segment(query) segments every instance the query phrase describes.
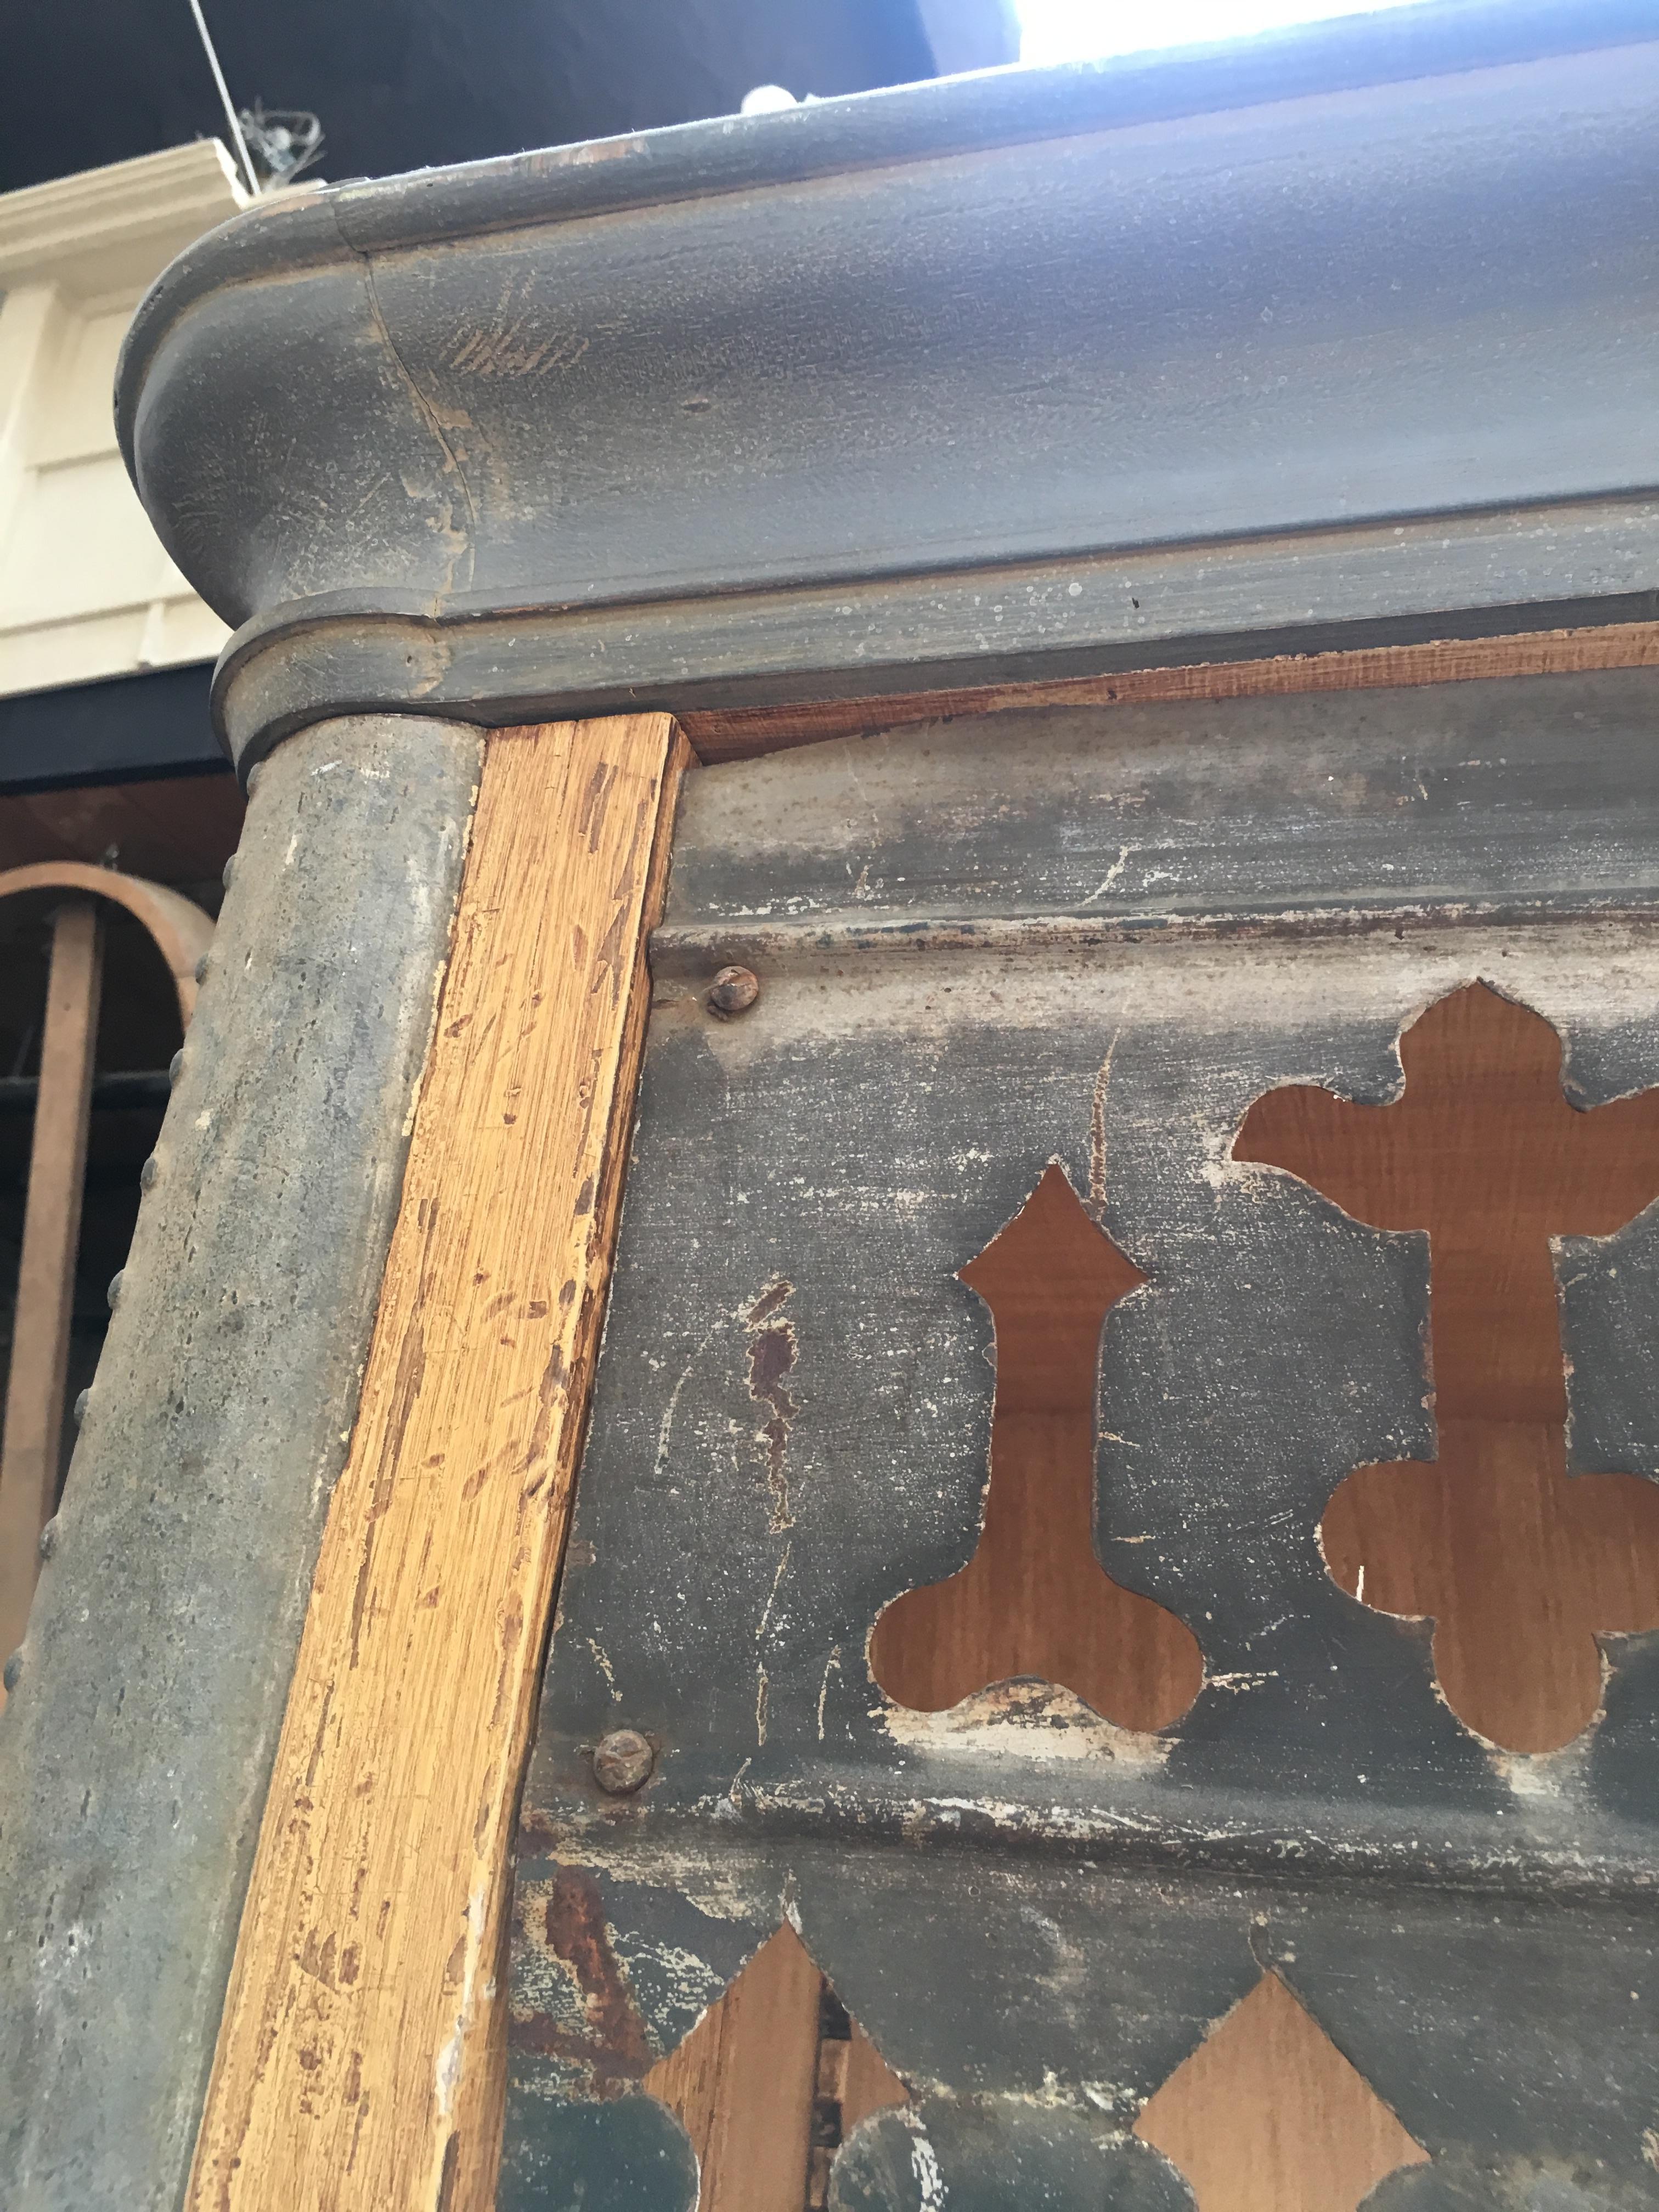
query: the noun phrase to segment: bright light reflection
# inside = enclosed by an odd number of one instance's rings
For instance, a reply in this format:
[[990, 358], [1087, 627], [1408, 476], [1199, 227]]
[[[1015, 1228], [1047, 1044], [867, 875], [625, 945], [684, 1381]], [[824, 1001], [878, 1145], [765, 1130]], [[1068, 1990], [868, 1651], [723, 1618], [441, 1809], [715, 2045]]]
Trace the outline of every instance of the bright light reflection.
[[1018, 0], [1022, 31], [1021, 60], [1028, 64], [1079, 60], [1226, 39], [1284, 26], [1413, 4], [1413, 0], [1160, 0], [1149, 6], [1146, 0]]

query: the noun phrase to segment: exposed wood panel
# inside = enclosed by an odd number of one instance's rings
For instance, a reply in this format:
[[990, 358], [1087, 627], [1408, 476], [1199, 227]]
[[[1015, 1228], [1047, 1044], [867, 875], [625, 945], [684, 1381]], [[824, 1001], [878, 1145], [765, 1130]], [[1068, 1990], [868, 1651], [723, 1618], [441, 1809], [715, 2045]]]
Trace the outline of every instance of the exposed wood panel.
[[821, 1975], [793, 1929], [786, 1925], [768, 1941], [683, 2045], [647, 2074], [643, 2087], [677, 2112], [690, 2135], [700, 2163], [699, 2212], [803, 2212], [817, 2066]]
[[1454, 1711], [1489, 1739], [1514, 1752], [1554, 1751], [1589, 1726], [1602, 1697], [1602, 1663], [1593, 1634], [1659, 1628], [1659, 1486], [1632, 1474], [1566, 1474], [1567, 1401], [1552, 1237], [1611, 1235], [1659, 1196], [1659, 1089], [1582, 1111], [1563, 1093], [1560, 1037], [1538, 1016], [1479, 984], [1438, 1000], [1402, 1037], [1406, 1091], [1392, 1106], [1358, 1106], [1313, 1086], [1285, 1086], [1254, 1105], [1234, 1146], [1235, 1158], [1273, 1163], [1296, 1173], [1354, 1217], [1382, 1228], [1429, 1231], [1437, 1459], [1361, 1468], [1337, 1489], [1322, 1522], [1326, 1556], [1339, 1583], [1381, 1610], [1436, 1620], [1436, 1672]]
[[1382, 2178], [1401, 2166], [1422, 2163], [1425, 2154], [1278, 1978], [1267, 1973], [1145, 2107], [1133, 2131], [1176, 2163], [1193, 2187], [1199, 2212], [1352, 2212]]
[[67, 899], [54, 917], [41, 1060], [0, 1463], [0, 1649], [9, 1652], [21, 1641], [38, 1574], [40, 1533], [54, 1509], [59, 1467], [76, 1261], [79, 1237], [101, 976], [101, 925], [94, 901]]
[[1192, 1630], [1164, 1607], [1109, 1578], [1093, 1547], [1095, 1384], [1102, 1331], [1112, 1305], [1146, 1279], [1085, 1215], [1062, 1170], [1051, 1165], [1019, 1213], [960, 1274], [992, 1309], [996, 1329], [996, 1391], [991, 1442], [991, 1476], [980, 1544], [969, 1565], [951, 1579], [909, 1591], [886, 1609], [875, 1629], [870, 1656], [878, 1681], [901, 1705], [939, 1711], [994, 1684], [1033, 1675], [1066, 1686], [1105, 1717], [1128, 1729], [1155, 1730], [1173, 1723], [1199, 1693], [1204, 1668]]
[[1021, 684], [892, 696], [817, 701], [794, 705], [686, 714], [681, 724], [701, 759], [708, 763], [750, 757], [830, 738], [898, 727], [908, 723], [985, 714], [1007, 708], [1202, 702], [1249, 696], [1444, 684], [1478, 678], [1659, 665], [1659, 623], [1632, 623], [1272, 659], [1141, 669], [1045, 684]]
[[842, 2081], [841, 2103], [842, 2138], [871, 2112], [907, 2100], [905, 2086], [886, 2064], [873, 2043], [854, 2021]]
[[462, 896], [351, 1451], [333, 1498], [249, 1893], [188, 2202], [197, 2212], [482, 2207], [492, 2193], [501, 2097], [499, 1966], [512, 1816], [603, 1308], [646, 1006], [644, 941], [659, 902], [683, 745], [667, 717], [649, 715], [498, 733], [489, 741]]

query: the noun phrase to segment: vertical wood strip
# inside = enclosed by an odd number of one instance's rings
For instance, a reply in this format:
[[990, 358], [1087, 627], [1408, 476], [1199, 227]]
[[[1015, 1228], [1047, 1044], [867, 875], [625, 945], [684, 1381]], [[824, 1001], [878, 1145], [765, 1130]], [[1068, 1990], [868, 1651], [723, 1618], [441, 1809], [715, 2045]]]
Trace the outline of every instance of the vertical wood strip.
[[67, 900], [54, 915], [41, 1057], [0, 1459], [0, 1657], [22, 1640], [38, 1574], [40, 1533], [55, 1508], [101, 984], [102, 922], [94, 901]]
[[453, 2212], [487, 2203], [494, 2169], [499, 2127], [500, 1969], [510, 1831], [603, 1309], [647, 1006], [645, 939], [660, 907], [673, 803], [688, 751], [669, 717], [646, 714], [496, 733], [488, 743], [448, 974], [421, 1097], [351, 1451], [331, 1504], [244, 1916], [188, 2198], [192, 2212]]

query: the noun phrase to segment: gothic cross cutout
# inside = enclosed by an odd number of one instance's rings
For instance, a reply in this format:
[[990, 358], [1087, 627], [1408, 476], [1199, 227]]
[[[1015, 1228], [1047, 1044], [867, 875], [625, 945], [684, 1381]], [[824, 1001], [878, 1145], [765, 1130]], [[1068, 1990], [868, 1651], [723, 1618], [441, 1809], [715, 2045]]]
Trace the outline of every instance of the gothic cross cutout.
[[907, 1592], [883, 1611], [870, 1650], [876, 1680], [899, 1705], [939, 1711], [992, 1685], [1034, 1677], [1068, 1689], [1101, 1716], [1126, 1729], [1151, 1732], [1180, 1717], [1202, 1686], [1202, 1658], [1190, 1630], [1162, 1606], [1113, 1582], [1099, 1563], [1093, 1541], [1095, 1386], [1103, 1328], [1109, 1309], [1146, 1279], [1085, 1212], [1062, 1170], [1050, 1165], [1020, 1212], [959, 1275], [990, 1307], [994, 1324], [996, 1373], [989, 1484], [980, 1543], [970, 1564], [948, 1580]]
[[1659, 1089], [1580, 1111], [1561, 1090], [1559, 1037], [1540, 1016], [1477, 983], [1437, 1001], [1401, 1038], [1405, 1096], [1391, 1106], [1354, 1105], [1310, 1085], [1268, 1092], [1250, 1109], [1233, 1148], [1234, 1158], [1288, 1169], [1356, 1218], [1385, 1230], [1427, 1230], [1431, 1260], [1431, 1322], [1438, 1459], [1358, 1468], [1335, 1491], [1321, 1528], [1326, 1558], [1337, 1582], [1378, 1611], [1435, 1619], [1434, 1662], [1443, 1695], [1468, 1725], [1507, 1750], [1539, 1753], [1560, 1747], [1594, 1722], [1603, 1687], [1596, 1633], [1659, 1627], [1659, 1486], [1634, 1474], [1566, 1474], [1566, 1396], [1550, 1237], [1612, 1234], [1659, 1195]]

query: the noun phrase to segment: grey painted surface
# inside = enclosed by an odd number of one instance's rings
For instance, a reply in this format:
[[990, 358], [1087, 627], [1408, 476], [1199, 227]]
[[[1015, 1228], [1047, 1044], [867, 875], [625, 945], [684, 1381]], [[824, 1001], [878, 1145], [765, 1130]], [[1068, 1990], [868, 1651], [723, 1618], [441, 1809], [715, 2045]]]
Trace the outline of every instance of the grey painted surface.
[[1653, 617], [1659, 560], [1659, 504], [1635, 498], [1255, 539], [1245, 549], [1161, 547], [794, 592], [740, 591], [642, 608], [597, 605], [477, 616], [339, 613], [330, 601], [282, 615], [231, 641], [214, 676], [216, 712], [225, 742], [244, 769], [270, 744], [320, 713], [414, 697], [423, 708], [496, 725], [659, 704], [681, 711], [1042, 677]]
[[863, 930], [951, 916], [965, 926], [1042, 915], [1169, 926], [1205, 916], [1443, 903], [1650, 901], [1656, 887], [1656, 747], [1659, 745], [1659, 672], [1631, 670], [1203, 704], [1024, 708], [824, 744], [699, 775], [687, 787], [663, 943], [853, 927]]
[[[613, 2094], [677, 2041], [785, 1916], [849, 2008], [920, 2099], [920, 2125], [963, 2203], [1012, 2203], [1022, 2171], [1058, 2206], [1181, 2203], [1161, 2166], [1124, 2167], [1119, 2133], [1222, 2013], [1273, 1968], [1435, 2159], [1435, 2179], [1378, 2199], [1510, 2212], [1636, 2212], [1654, 2202], [1644, 2131], [1659, 2106], [1658, 1635], [1608, 1639], [1612, 1685], [1594, 1730], [1548, 1758], [1505, 1753], [1467, 1729], [1435, 1692], [1427, 1627], [1360, 1605], [1328, 1576], [1315, 1534], [1330, 1493], [1356, 1465], [1433, 1455], [1425, 1238], [1368, 1229], [1294, 1177], [1230, 1156], [1251, 1102], [1286, 1081], [1380, 1103], [1400, 1092], [1399, 1033], [1428, 1003], [1480, 979], [1540, 1011], [1565, 1037], [1571, 1095], [1585, 1107], [1659, 1081], [1659, 673], [1273, 702], [1006, 714], [702, 771], [685, 789], [611, 1305], [520, 1838], [514, 2073], [504, 2209], [563, 2212], [624, 2153], [651, 2212], [684, 2212], [671, 2131]], [[902, 1711], [872, 1681], [866, 1644], [884, 1605], [966, 1565], [979, 1535], [994, 1392], [989, 1314], [958, 1278], [1054, 1161], [1147, 1281], [1108, 1313], [1098, 1371], [1096, 1545], [1110, 1575], [1175, 1611], [1202, 1646], [1206, 1682], [1187, 1715], [1155, 1736], [1109, 1727], [1063, 1688], [1004, 1685], [941, 1715]], [[1626, 1372], [1659, 1329], [1647, 1215], [1563, 1256], [1575, 1446], [1651, 1478], [1659, 1468], [1659, 1398]], [[842, 2203], [908, 2212], [890, 2120], [842, 2157]], [[624, 1802], [594, 1789], [587, 1747], [627, 1725], [658, 1747], [651, 1781]], [[708, 979], [749, 949], [763, 988], [740, 1020], [706, 1012]], [[783, 1394], [757, 1375], [761, 1328], [790, 1331]]]
[[240, 217], [176, 264], [136, 320], [118, 392], [129, 465], [170, 552], [237, 635], [221, 675], [218, 714], [246, 758], [295, 720], [350, 705], [442, 703], [503, 720], [538, 710], [745, 697], [1049, 668], [1227, 633], [1312, 641], [1348, 623], [1510, 626], [1543, 608], [1597, 619], [1651, 590], [1659, 462], [1659, 300], [1652, 279], [1659, 46], [1641, 12], [1605, 4], [1540, 16], [1455, 5], [1300, 30], [1226, 62], [1207, 53], [953, 82], [334, 191]]
[[447, 948], [480, 752], [475, 732], [410, 719], [321, 726], [282, 748], [259, 777], [178, 1081], [31, 1618], [16, 1689], [0, 1723], [0, 2197], [9, 2212], [171, 2212], [182, 2196], [322, 1522], [345, 1451], [402, 1177], [409, 1118]]

